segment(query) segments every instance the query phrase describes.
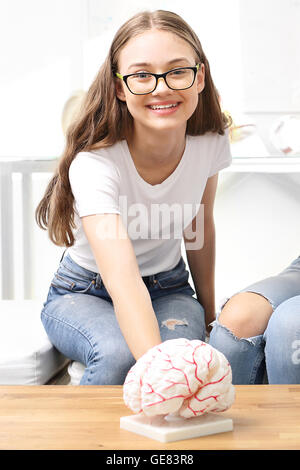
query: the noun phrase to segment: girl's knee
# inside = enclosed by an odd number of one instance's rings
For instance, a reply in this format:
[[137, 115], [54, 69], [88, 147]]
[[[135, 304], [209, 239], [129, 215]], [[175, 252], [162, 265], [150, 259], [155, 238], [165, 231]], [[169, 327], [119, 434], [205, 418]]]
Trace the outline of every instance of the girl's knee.
[[272, 307], [268, 300], [264, 297], [262, 295], [250, 292], [241, 292], [231, 297], [224, 305], [218, 318], [220, 323], [226, 327], [238, 338], [247, 338], [263, 334], [267, 326], [269, 318], [272, 313]]
[[245, 338], [240, 338], [233, 333], [228, 327], [216, 320], [214, 321], [212, 326], [212, 330], [210, 334], [209, 344], [224, 353], [226, 357], [232, 355], [234, 356], [249, 349], [249, 347], [256, 346], [257, 339], [260, 340], [261, 336]]

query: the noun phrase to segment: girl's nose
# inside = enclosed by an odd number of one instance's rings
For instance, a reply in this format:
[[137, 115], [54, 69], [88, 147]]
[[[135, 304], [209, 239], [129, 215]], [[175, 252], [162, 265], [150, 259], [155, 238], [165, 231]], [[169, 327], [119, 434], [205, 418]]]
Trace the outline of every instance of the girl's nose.
[[158, 93], [165, 91], [170, 91], [170, 90], [167, 85], [163, 77], [160, 77], [158, 80], [156, 89], [153, 92], [153, 94]]

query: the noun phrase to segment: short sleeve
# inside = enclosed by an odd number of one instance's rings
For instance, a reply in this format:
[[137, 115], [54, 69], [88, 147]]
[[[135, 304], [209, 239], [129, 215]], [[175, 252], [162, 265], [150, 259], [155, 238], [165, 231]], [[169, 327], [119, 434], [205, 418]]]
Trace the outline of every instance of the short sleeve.
[[232, 161], [232, 157], [231, 153], [229, 137], [229, 129], [227, 128], [223, 136], [218, 135], [218, 142], [215, 154], [216, 155], [212, 158], [210, 171], [209, 173], [209, 177], [213, 176], [221, 170], [231, 165]]
[[115, 164], [107, 158], [87, 152], [80, 152], [71, 163], [69, 170], [69, 179], [71, 188], [75, 201], [75, 207], [80, 217], [90, 215], [109, 213], [116, 213], [120, 214], [119, 201], [120, 176], [117, 168]]

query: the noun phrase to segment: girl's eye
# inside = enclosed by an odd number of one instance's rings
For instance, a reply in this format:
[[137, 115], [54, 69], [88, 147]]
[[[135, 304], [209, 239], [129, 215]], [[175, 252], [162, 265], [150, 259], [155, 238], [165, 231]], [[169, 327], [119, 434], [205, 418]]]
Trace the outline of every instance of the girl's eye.
[[151, 77], [151, 75], [147, 73], [138, 73], [134, 75], [133, 74], [133, 78], [140, 79], [147, 79]]
[[189, 71], [185, 69], [181, 69], [183, 70], [175, 70], [169, 73], [172, 75], [175, 76], [186, 74]]

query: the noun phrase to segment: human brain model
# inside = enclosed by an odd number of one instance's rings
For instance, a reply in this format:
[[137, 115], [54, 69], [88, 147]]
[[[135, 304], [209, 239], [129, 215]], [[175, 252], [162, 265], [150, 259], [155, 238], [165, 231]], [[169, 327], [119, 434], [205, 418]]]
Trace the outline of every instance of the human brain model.
[[149, 416], [174, 414], [186, 418], [196, 417], [208, 412], [223, 412], [231, 406], [235, 397], [235, 392], [232, 382], [232, 372], [228, 361], [222, 353], [203, 341], [181, 338], [166, 341], [148, 350], [135, 364], [129, 371], [123, 386], [123, 397], [126, 405], [135, 413], [142, 413]]

